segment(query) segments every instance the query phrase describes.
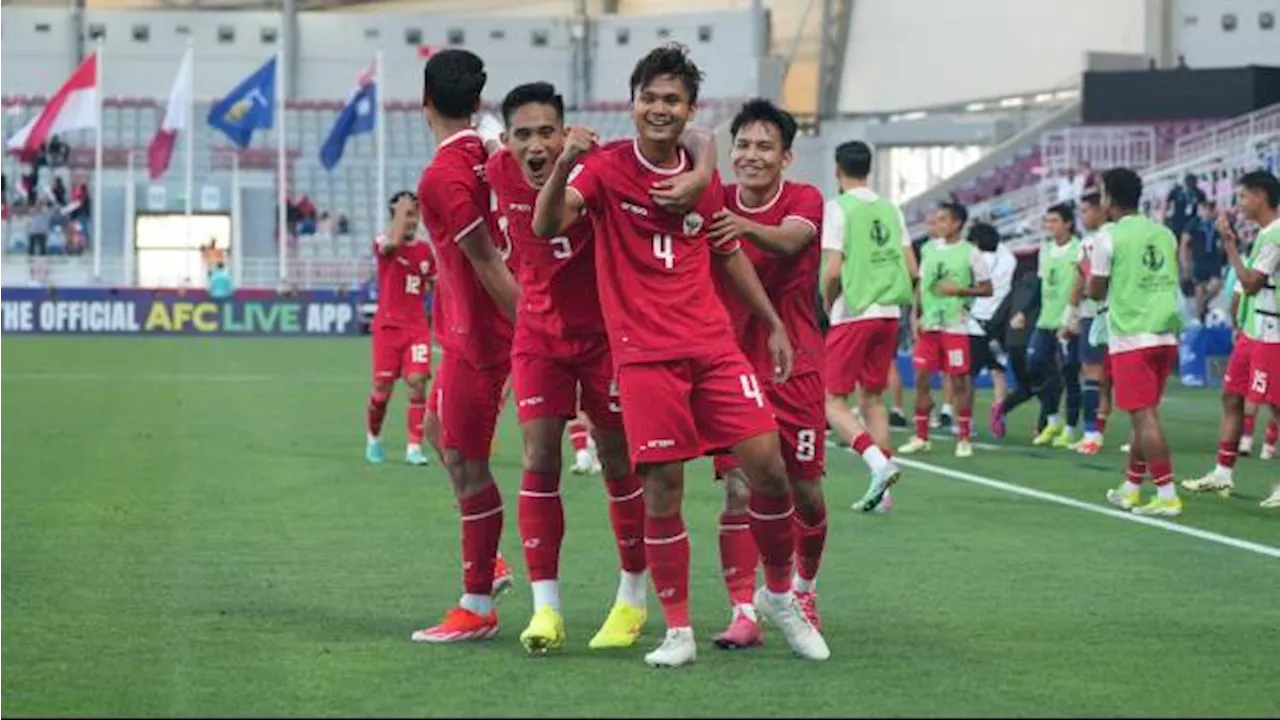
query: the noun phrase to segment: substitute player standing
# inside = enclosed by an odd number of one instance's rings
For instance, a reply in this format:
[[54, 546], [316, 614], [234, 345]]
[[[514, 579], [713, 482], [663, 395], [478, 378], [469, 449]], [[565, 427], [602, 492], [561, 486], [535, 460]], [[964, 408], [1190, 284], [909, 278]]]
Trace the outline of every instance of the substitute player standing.
[[[739, 346], [751, 363], [775, 413], [795, 505], [796, 598], [815, 627], [819, 626], [816, 599], [816, 577], [826, 539], [826, 508], [820, 481], [824, 472], [823, 340], [814, 308], [821, 251], [816, 240], [821, 231], [823, 200], [817, 187], [786, 181], [783, 173], [792, 160], [791, 147], [798, 128], [793, 117], [765, 99], [747, 102], [729, 125], [734, 142], [730, 155], [737, 183], [724, 187], [725, 208], [713, 220], [709, 234], [715, 242], [747, 239], [743, 249], [787, 329], [796, 356], [790, 378], [783, 384], [772, 383], [773, 363], [768, 344], [769, 328], [751, 313], [735, 292], [721, 285], [721, 295], [737, 334]], [[742, 648], [761, 644], [762, 634], [753, 603], [758, 552], [751, 534], [748, 507], [750, 481], [733, 456], [721, 455], [715, 458], [716, 475], [723, 480], [726, 498], [719, 526], [721, 564], [732, 607], [731, 625], [713, 640], [719, 648]]]
[[510, 367], [512, 325], [519, 289], [503, 257], [510, 254], [509, 243], [500, 251], [489, 228], [490, 188], [483, 178], [487, 156], [483, 141], [471, 124], [486, 78], [481, 59], [466, 50], [447, 49], [432, 56], [424, 68], [424, 107], [427, 121], [438, 143], [436, 155], [421, 177], [418, 191], [422, 216], [436, 250], [440, 271], [439, 289], [435, 304], [435, 324], [443, 353], [435, 388], [443, 464], [448, 471], [461, 516], [464, 593], [457, 606], [446, 613], [440, 624], [414, 633], [415, 642], [454, 642], [490, 638], [498, 632], [498, 617], [492, 606], [495, 561], [503, 524], [503, 504], [489, 467], [492, 440]]
[[[1238, 182], [1239, 209], [1244, 216], [1260, 225], [1262, 229], [1255, 240], [1247, 261], [1240, 259], [1236, 234], [1224, 216], [1219, 223], [1219, 234], [1230, 265], [1234, 270], [1242, 293], [1240, 327], [1224, 378], [1222, 400], [1223, 407], [1216, 466], [1201, 478], [1184, 480], [1181, 487], [1194, 492], [1210, 491], [1228, 493], [1234, 487], [1233, 473], [1242, 432], [1246, 401], [1256, 406], [1271, 404], [1273, 417], [1280, 406], [1280, 319], [1276, 305], [1275, 277], [1277, 258], [1280, 254], [1280, 181], [1266, 171], [1255, 171], [1242, 176]], [[1263, 503], [1278, 502], [1280, 487]]]
[[392, 196], [388, 209], [392, 221], [387, 235], [376, 237], [373, 248], [377, 260], [378, 300], [373, 323], [373, 388], [367, 400], [367, 437], [365, 455], [370, 463], [384, 463], [385, 455], [380, 435], [395, 380], [402, 377], [409, 390], [407, 429], [406, 463], [425, 466], [428, 462], [421, 448], [431, 352], [430, 332], [425, 313], [424, 296], [435, 279], [435, 257], [428, 242], [418, 239], [419, 215], [416, 196], [407, 190]]
[[1107, 349], [1105, 340], [1106, 306], [1083, 295], [1090, 270], [1095, 235], [1107, 224], [1106, 216], [1102, 209], [1100, 192], [1090, 192], [1082, 197], [1080, 203], [1080, 222], [1085, 231], [1081, 241], [1082, 260], [1077, 286], [1072, 295], [1073, 305], [1078, 308], [1075, 320], [1069, 324], [1069, 331], [1078, 336], [1082, 407], [1084, 418], [1084, 438], [1075, 448], [1080, 454], [1095, 455], [1102, 449], [1106, 422], [1111, 406], [1111, 384], [1107, 367]]
[[[849, 141], [835, 148], [836, 174], [842, 193], [825, 205], [822, 239], [824, 261], [821, 286], [823, 304], [832, 324], [826, 339], [825, 417], [838, 436], [862, 456], [873, 473], [868, 488], [853, 508], [868, 512], [879, 507], [901, 471], [887, 456], [890, 448], [889, 425], [882, 398], [897, 351], [901, 310], [911, 305], [917, 266], [902, 211], [867, 186], [873, 159], [871, 148], [861, 141]], [[847, 399], [855, 390], [859, 391], [859, 406], [867, 427], [850, 410]]]
[[929, 415], [933, 406], [929, 383], [932, 373], [941, 372], [951, 378], [953, 396], [958, 415], [958, 435], [955, 452], [956, 457], [971, 457], [973, 450], [971, 439], [973, 390], [969, 372], [968, 310], [970, 298], [990, 296], [993, 291], [989, 270], [977, 247], [960, 236], [967, 217], [967, 210], [959, 204], [944, 203], [938, 213], [938, 227], [944, 238], [930, 241], [922, 249], [918, 289], [919, 312], [913, 361], [916, 373], [915, 437], [898, 449], [903, 455], [929, 450]]
[[634, 461], [644, 480], [646, 508], [645, 542], [648, 566], [669, 627], [663, 644], [644, 658], [652, 666], [679, 666], [694, 661], [697, 653], [688, 610], [689, 543], [681, 512], [684, 462], [705, 453], [732, 450], [751, 480], [750, 523], [764, 566], [767, 586], [755, 594], [755, 608], [780, 629], [796, 653], [815, 661], [830, 657], [825, 641], [805, 616], [792, 591], [793, 513], [789, 482], [771, 409], [751, 366], [737, 347], [727, 311], [716, 295], [711, 256], [750, 307], [769, 327], [769, 345], [779, 383], [788, 375], [793, 354], [786, 330], [736, 240], [714, 246], [707, 229], [724, 206], [723, 190], [715, 175], [693, 211], [678, 215], [662, 209], [652, 195], [654, 185], [685, 170], [690, 163], [678, 140], [694, 113], [702, 75], [681, 45], [668, 45], [655, 49], [637, 63], [631, 79], [636, 140], [585, 153], [594, 145], [594, 132], [573, 127], [564, 152], [539, 194], [534, 229], [541, 237], [556, 237], [583, 211], [596, 223], [598, 285], [620, 389], [628, 443]]
[[579, 402], [596, 430], [621, 568], [621, 579], [614, 606], [603, 626], [589, 644], [591, 648], [629, 647], [636, 641], [646, 619], [646, 583], [643, 538], [644, 511], [641, 482], [630, 464], [596, 284], [592, 221], [585, 216], [548, 241], [533, 234], [531, 222], [538, 192], [564, 148], [563, 100], [550, 83], [538, 82], [515, 87], [502, 102], [505, 148], [489, 158], [487, 176], [497, 199], [500, 225], [520, 254], [518, 273], [522, 293], [518, 307], [513, 352], [513, 380], [524, 443], [524, 468], [517, 518], [533, 592], [534, 615], [519, 639], [530, 652], [562, 647], [565, 637], [558, 582], [560, 551], [565, 531], [563, 507], [560, 496], [562, 441], [567, 421], [575, 417]]
[[[1177, 334], [1181, 326], [1177, 242], [1169, 229], [1142, 216], [1137, 209], [1142, 193], [1142, 179], [1129, 168], [1115, 168], [1102, 173], [1102, 206], [1114, 224], [1098, 233], [1092, 256], [1088, 294], [1093, 300], [1108, 300], [1109, 349], [1117, 407], [1131, 414], [1134, 436], [1130, 448], [1126, 482], [1106, 494], [1108, 502], [1141, 515], [1177, 516], [1183, 505], [1177, 494], [1169, 446], [1159, 414], [1159, 406], [1168, 377], [1178, 363]], [[1140, 498], [1141, 483], [1149, 469], [1158, 490], [1157, 496], [1144, 505]]]

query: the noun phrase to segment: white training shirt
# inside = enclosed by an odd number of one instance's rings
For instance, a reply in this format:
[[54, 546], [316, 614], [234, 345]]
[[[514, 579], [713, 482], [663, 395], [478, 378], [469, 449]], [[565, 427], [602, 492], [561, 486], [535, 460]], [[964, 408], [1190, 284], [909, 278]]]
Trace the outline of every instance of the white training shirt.
[[984, 334], [977, 321], [988, 322], [1011, 290], [1017, 266], [1017, 258], [1005, 245], [999, 244], [995, 252], [985, 252], [981, 253], [985, 262], [990, 269], [993, 292], [992, 296], [975, 298], [970, 314], [974, 321], [970, 325], [970, 334], [980, 336]]

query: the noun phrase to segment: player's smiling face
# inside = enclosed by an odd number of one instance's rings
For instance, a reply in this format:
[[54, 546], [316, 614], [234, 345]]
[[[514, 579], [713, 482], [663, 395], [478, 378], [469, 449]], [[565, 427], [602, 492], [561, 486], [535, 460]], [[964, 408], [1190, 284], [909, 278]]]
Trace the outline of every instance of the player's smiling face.
[[1237, 191], [1237, 199], [1240, 212], [1247, 218], [1251, 220], [1256, 220], [1261, 213], [1262, 208], [1267, 204], [1266, 197], [1264, 193], [1240, 186]]
[[504, 144], [517, 160], [526, 179], [536, 187], [541, 187], [550, 173], [552, 166], [563, 150], [565, 140], [563, 122], [555, 107], [544, 103], [526, 103], [515, 110], [511, 117], [508, 128], [503, 137]]
[[1097, 204], [1089, 202], [1083, 202], [1080, 206], [1080, 219], [1083, 226], [1090, 230], [1095, 230], [1102, 226], [1105, 222], [1105, 218], [1101, 206]]
[[661, 75], [653, 78], [650, 82], [636, 90], [633, 102], [633, 118], [638, 134], [646, 140], [660, 142], [674, 142], [679, 138], [688, 122], [692, 119], [695, 109], [690, 99], [690, 94], [683, 81], [674, 75]]
[[1050, 212], [1045, 215], [1043, 225], [1045, 232], [1056, 240], [1061, 240], [1069, 235], [1070, 228], [1060, 216], [1055, 212]]
[[731, 155], [732, 166], [738, 183], [745, 188], [753, 190], [765, 190], [776, 186], [780, 181], [782, 173], [790, 163], [793, 154], [783, 148], [781, 130], [773, 123], [755, 121], [742, 126], [735, 137]]

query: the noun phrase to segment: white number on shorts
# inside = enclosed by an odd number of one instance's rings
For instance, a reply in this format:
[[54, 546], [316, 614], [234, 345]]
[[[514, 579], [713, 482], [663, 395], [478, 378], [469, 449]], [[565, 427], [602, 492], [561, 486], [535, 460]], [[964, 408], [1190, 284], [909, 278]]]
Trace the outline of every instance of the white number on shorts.
[[1268, 374], [1264, 371], [1254, 370], [1251, 382], [1251, 391], [1258, 395], [1266, 395], [1268, 387]]
[[553, 248], [553, 258], [560, 260], [569, 259], [572, 255], [572, 249], [569, 238], [565, 236], [559, 236], [551, 239], [550, 242]]
[[947, 351], [947, 357], [948, 365], [954, 368], [962, 367], [964, 363], [965, 351], [962, 349], [955, 349]]
[[743, 393], [746, 398], [755, 402], [758, 407], [764, 407], [764, 399], [759, 387], [757, 379], [754, 374], [743, 374], [739, 376]]
[[422, 280], [420, 276], [416, 275], [407, 275], [406, 280], [405, 293], [413, 295], [419, 295], [421, 291]]
[[653, 239], [653, 252], [655, 257], [663, 261], [664, 265], [667, 269], [672, 269], [674, 265], [674, 261], [675, 257], [673, 247], [673, 240], [671, 235], [654, 234]]
[[430, 350], [428, 345], [424, 343], [410, 345], [410, 350], [411, 362], [415, 364], [422, 364], [427, 363]]
[[800, 429], [796, 435], [796, 449], [795, 456], [797, 461], [802, 462], [810, 462], [814, 460], [816, 456], [816, 451], [817, 431], [813, 429]]

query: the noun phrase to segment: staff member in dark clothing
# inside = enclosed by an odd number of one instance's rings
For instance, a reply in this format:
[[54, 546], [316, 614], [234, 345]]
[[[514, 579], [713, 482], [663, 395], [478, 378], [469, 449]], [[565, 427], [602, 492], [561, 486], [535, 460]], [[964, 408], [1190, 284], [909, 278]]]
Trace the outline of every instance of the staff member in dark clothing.
[[[1034, 384], [1034, 379], [1028, 368], [1027, 349], [1040, 312], [1041, 292], [1040, 279], [1035, 271], [1025, 271], [1014, 283], [1011, 291], [996, 311], [988, 325], [989, 335], [994, 338], [1003, 338], [1002, 346], [1007, 355], [1008, 365], [1016, 386], [1004, 403], [1004, 407], [1015, 407], [1036, 396], [1040, 388]], [[1042, 429], [1045, 420], [1042, 416], [1037, 432]]]
[[1199, 203], [1197, 217], [1186, 225], [1181, 235], [1180, 252], [1180, 265], [1183, 275], [1184, 293], [1194, 297], [1196, 304], [1196, 316], [1203, 325], [1209, 305], [1221, 291], [1225, 256], [1219, 245], [1214, 220], [1214, 204], [1206, 201]]
[[1197, 177], [1189, 172], [1184, 178], [1183, 184], [1173, 188], [1166, 199], [1167, 216], [1166, 223], [1176, 237], [1180, 237], [1188, 224], [1196, 218], [1198, 205], [1207, 199], [1205, 193], [1199, 189]]

